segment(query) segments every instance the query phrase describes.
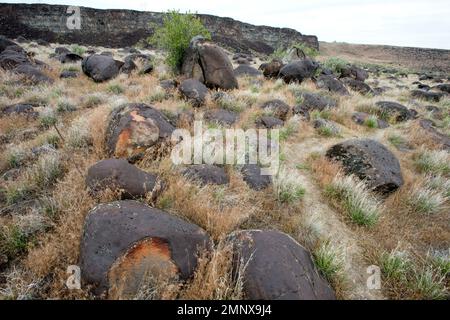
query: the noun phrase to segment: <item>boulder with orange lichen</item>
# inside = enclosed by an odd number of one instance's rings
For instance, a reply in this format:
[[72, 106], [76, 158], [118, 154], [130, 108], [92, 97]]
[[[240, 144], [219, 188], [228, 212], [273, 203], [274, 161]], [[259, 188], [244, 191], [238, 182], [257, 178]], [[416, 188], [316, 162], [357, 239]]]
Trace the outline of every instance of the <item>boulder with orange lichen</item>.
[[169, 140], [174, 128], [167, 118], [159, 111], [151, 106], [144, 104], [130, 103], [132, 104], [126, 104], [114, 110], [109, 117], [105, 144], [109, 155], [119, 158], [133, 158], [143, 154], [148, 149], [152, 147], [157, 146], [167, 140]]
[[92, 209], [88, 214], [85, 222], [80, 251], [80, 264], [83, 283], [92, 286], [95, 294], [107, 294], [110, 299], [126, 299], [133, 298], [137, 293], [143, 281], [180, 279], [185, 280], [193, 275], [197, 265], [197, 256], [201, 251], [210, 248], [210, 240], [208, 235], [198, 226], [162, 211], [136, 201], [127, 200], [114, 202], [100, 205]]

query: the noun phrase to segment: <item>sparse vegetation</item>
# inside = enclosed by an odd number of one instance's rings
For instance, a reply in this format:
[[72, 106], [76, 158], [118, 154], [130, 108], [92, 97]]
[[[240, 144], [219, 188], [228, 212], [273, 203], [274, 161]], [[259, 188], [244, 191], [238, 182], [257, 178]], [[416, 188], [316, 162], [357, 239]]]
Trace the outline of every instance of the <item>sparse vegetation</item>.
[[326, 187], [326, 195], [337, 201], [337, 205], [342, 207], [353, 222], [359, 225], [369, 227], [374, 225], [378, 220], [381, 210], [381, 203], [369, 193], [363, 181], [358, 181], [353, 176], [344, 176], [340, 175], [335, 178], [331, 184]]

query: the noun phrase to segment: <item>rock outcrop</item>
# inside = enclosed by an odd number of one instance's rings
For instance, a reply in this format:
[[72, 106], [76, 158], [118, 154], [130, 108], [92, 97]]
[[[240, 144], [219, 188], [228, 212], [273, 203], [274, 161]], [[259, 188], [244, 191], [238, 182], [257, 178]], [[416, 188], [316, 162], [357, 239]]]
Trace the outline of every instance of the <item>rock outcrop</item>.
[[[119, 47], [133, 46], [141, 40], [147, 38], [152, 35], [154, 31], [152, 24], [161, 25], [164, 14], [162, 13], [127, 10], [104, 10], [80, 7], [82, 25], [80, 30], [72, 30], [67, 27], [67, 18], [71, 15], [67, 12], [68, 6], [40, 4], [0, 4], [0, 29], [2, 34], [12, 39], [22, 36], [30, 40], [44, 39], [48, 42], [73, 43], [88, 45]], [[208, 15], [198, 15], [212, 35], [212, 40], [222, 46], [236, 51], [247, 52], [254, 51], [258, 53], [269, 54], [281, 45], [287, 47], [292, 43], [304, 43], [318, 50], [319, 44], [317, 37], [304, 35], [297, 31], [292, 29], [263, 26], [256, 26], [231, 19]]]

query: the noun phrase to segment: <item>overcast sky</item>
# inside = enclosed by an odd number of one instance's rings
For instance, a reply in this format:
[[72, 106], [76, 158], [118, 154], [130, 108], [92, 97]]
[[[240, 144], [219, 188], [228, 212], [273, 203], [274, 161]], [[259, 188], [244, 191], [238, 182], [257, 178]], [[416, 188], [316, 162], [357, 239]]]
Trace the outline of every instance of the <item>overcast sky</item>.
[[190, 0], [85, 0], [70, 0], [20, 1], [0, 0], [0, 2], [19, 3], [35, 3], [66, 4], [100, 8], [114, 8], [131, 9], [145, 11], [165, 11], [169, 9], [179, 9], [183, 12], [188, 10], [192, 12], [204, 13], [229, 17], [254, 24], [293, 28], [304, 34], [310, 34], [317, 35], [321, 41], [332, 41], [367, 44], [387, 44], [392, 45], [450, 49], [450, 0], [434, 0], [430, 1], [418, 0], [238, 0], [204, 0], [200, 1]]

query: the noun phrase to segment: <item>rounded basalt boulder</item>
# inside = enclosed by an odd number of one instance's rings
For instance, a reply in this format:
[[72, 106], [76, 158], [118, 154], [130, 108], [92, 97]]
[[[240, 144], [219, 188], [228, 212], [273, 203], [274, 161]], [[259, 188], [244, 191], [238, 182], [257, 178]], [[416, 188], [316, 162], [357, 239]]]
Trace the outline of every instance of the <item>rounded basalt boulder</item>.
[[203, 186], [210, 184], [217, 185], [224, 185], [229, 183], [229, 178], [225, 171], [223, 167], [215, 166], [217, 165], [201, 164], [196, 165], [191, 165], [184, 169], [183, 174], [184, 176], [193, 181], [199, 182]]
[[317, 62], [307, 58], [308, 59], [294, 61], [286, 65], [281, 68], [278, 76], [286, 83], [296, 82], [300, 83], [307, 79], [312, 77], [319, 66]]
[[257, 128], [263, 128], [270, 129], [279, 128], [284, 126], [284, 121], [276, 117], [270, 116], [261, 116], [256, 119], [255, 122]]
[[368, 139], [353, 139], [332, 146], [326, 153], [327, 157], [342, 163], [343, 167], [347, 174], [352, 174], [364, 181], [369, 189], [377, 193], [384, 195], [388, 195], [396, 190], [404, 184], [400, 164], [398, 160], [390, 150], [382, 144], [374, 140]]
[[189, 279], [193, 274], [197, 265], [197, 255], [202, 251], [210, 248], [210, 240], [208, 235], [198, 226], [162, 211], [136, 201], [128, 200], [98, 205], [89, 212], [86, 218], [81, 239], [79, 264], [83, 283], [87, 285], [91, 285], [95, 294], [100, 295], [108, 293], [108, 298], [115, 299], [128, 299], [133, 298], [142, 283], [151, 279]]
[[90, 191], [95, 194], [109, 189], [115, 191], [120, 191], [122, 199], [129, 199], [141, 197], [145, 197], [147, 193], [155, 191], [155, 188], [159, 185], [158, 180], [156, 175], [144, 171], [129, 163], [124, 159], [106, 159], [98, 162], [89, 168], [86, 179], [86, 184]]
[[283, 69], [284, 64], [281, 60], [277, 59], [274, 59], [268, 63], [264, 63], [260, 65], [259, 69], [263, 72], [264, 77], [269, 78], [277, 78], [280, 71], [282, 67]]
[[126, 104], [114, 110], [109, 117], [106, 135], [106, 145], [108, 154], [120, 158], [128, 158], [136, 156], [143, 153], [149, 148], [154, 146], [170, 138], [171, 135], [175, 128], [161, 112], [151, 106], [144, 104], [130, 103], [132, 104]]
[[317, 88], [329, 91], [329, 92], [333, 92], [343, 96], [348, 96], [349, 94], [348, 90], [347, 90], [342, 82], [337, 79], [332, 75], [320, 75], [315, 81]]
[[289, 113], [291, 109], [291, 107], [281, 100], [277, 99], [273, 99], [265, 102], [259, 108], [264, 109], [273, 113], [273, 117], [274, 116], [284, 121], [286, 121]]
[[439, 102], [444, 95], [444, 93], [440, 92], [434, 92], [422, 90], [414, 90], [410, 93], [413, 98], [420, 99], [433, 102]]
[[234, 124], [239, 119], [239, 115], [235, 112], [223, 109], [215, 109], [205, 112], [204, 117], [207, 121], [217, 123], [224, 126], [230, 126]]
[[397, 122], [401, 122], [409, 120], [414, 119], [414, 115], [408, 108], [403, 105], [396, 102], [386, 101], [379, 101], [375, 103], [375, 108], [379, 109], [379, 113], [382, 114], [386, 115], [392, 118]]
[[234, 73], [236, 77], [248, 76], [251, 77], [257, 77], [262, 75], [262, 72], [253, 67], [249, 65], [240, 64], [237, 68], [234, 69]]
[[119, 61], [114, 60], [112, 56], [108, 55], [100, 54], [94, 54], [84, 58], [82, 62], [82, 69], [85, 74], [96, 82], [102, 82], [107, 81], [117, 76], [120, 70], [124, 63]]
[[214, 43], [199, 36], [197, 36], [192, 39], [188, 48], [185, 53], [181, 70], [187, 77], [196, 79], [205, 84], [208, 88], [228, 90], [238, 88], [238, 82], [234, 74], [232, 64], [224, 50]]
[[304, 92], [298, 95], [299, 101], [300, 101], [298, 106], [296, 106], [296, 109], [304, 110], [305, 109], [309, 111], [315, 110], [322, 111], [326, 109], [333, 108], [337, 106], [337, 102], [333, 99], [329, 97], [314, 93]]
[[352, 90], [361, 94], [365, 95], [369, 94], [373, 94], [373, 90], [372, 89], [369, 85], [362, 81], [351, 78], [346, 78], [342, 79], [343, 83], [349, 87]]
[[238, 271], [244, 269], [242, 274], [244, 297], [248, 300], [335, 300], [336, 296], [332, 288], [319, 274], [310, 253], [290, 236], [279, 231], [265, 230], [246, 230], [236, 232], [230, 235], [228, 239], [233, 246], [233, 276], [237, 277]]

